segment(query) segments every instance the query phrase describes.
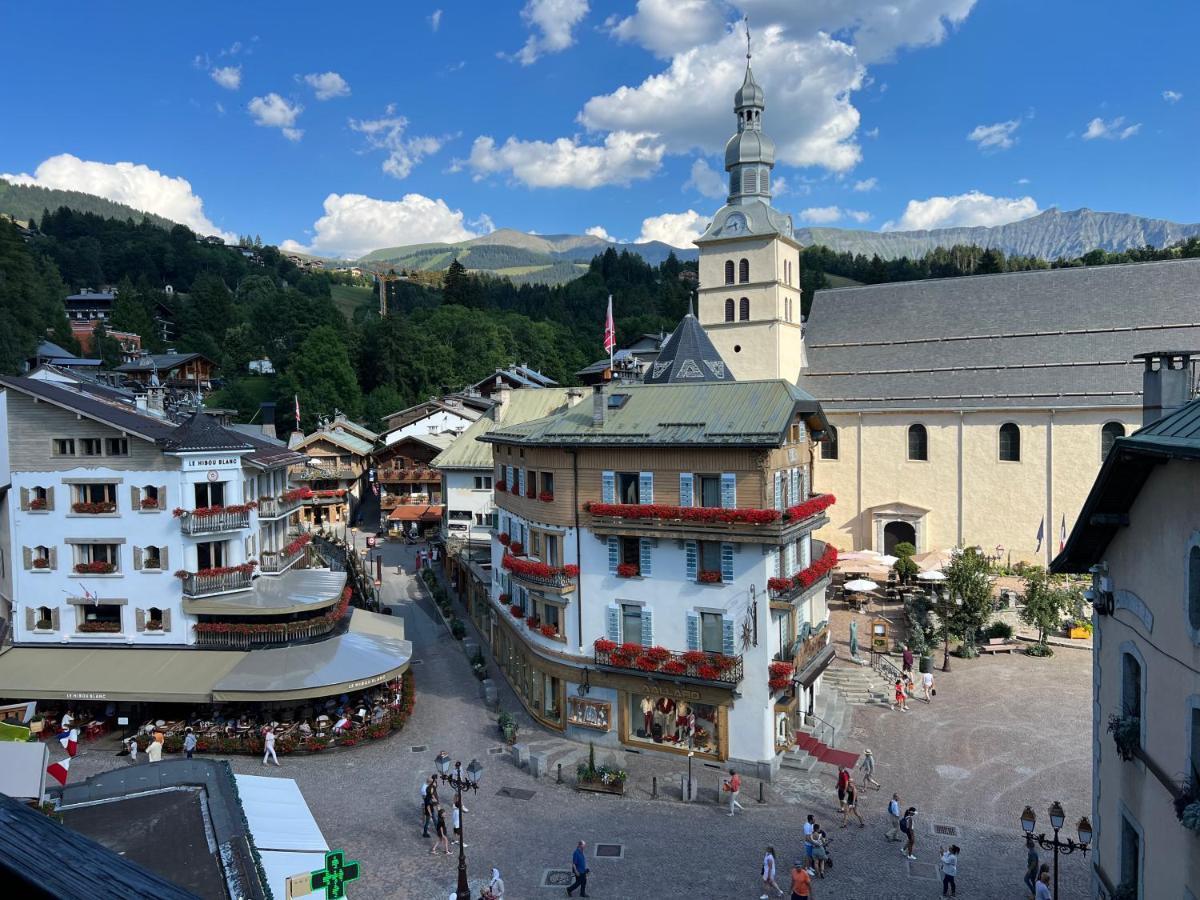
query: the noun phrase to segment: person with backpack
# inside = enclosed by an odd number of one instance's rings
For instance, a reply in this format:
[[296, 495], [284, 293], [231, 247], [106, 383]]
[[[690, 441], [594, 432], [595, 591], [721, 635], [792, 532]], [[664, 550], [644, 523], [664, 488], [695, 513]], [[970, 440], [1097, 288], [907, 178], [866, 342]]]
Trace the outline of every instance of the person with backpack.
[[918, 810], [914, 807], [909, 807], [901, 819], [899, 824], [900, 830], [907, 840], [905, 846], [902, 850], [902, 855], [906, 856], [909, 860], [915, 860], [916, 858], [913, 852], [915, 848], [915, 817]]
[[897, 842], [901, 840], [900, 824], [902, 815], [900, 800], [898, 793], [894, 793], [888, 805], [887, 809], [891, 822], [891, 826], [886, 835], [887, 840]]

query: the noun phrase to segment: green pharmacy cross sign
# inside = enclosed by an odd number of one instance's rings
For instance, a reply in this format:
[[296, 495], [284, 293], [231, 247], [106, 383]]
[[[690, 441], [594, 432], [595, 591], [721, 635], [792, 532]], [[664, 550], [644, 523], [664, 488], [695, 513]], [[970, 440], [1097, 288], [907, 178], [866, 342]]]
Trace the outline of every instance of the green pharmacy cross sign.
[[354, 860], [346, 861], [342, 850], [335, 850], [325, 854], [325, 869], [310, 872], [312, 891], [324, 890], [327, 900], [339, 900], [345, 896], [345, 884], [360, 877], [360, 863]]

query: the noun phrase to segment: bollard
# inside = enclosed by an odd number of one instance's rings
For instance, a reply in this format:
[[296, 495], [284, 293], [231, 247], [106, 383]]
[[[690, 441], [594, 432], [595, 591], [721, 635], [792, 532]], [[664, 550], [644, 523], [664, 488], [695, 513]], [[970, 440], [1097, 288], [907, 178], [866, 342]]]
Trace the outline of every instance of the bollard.
[[558, 762], [557, 767], [557, 783], [559, 784], [563, 783], [562, 776], [562, 764]]
[[765, 803], [764, 794], [764, 783], [760, 781], [758, 802], [761, 804]]
[[657, 776], [653, 776], [652, 781], [652, 799], [657, 799]]
[[716, 801], [717, 805], [721, 805], [722, 801], [723, 785], [723, 779], [719, 776], [717, 780], [716, 797]]

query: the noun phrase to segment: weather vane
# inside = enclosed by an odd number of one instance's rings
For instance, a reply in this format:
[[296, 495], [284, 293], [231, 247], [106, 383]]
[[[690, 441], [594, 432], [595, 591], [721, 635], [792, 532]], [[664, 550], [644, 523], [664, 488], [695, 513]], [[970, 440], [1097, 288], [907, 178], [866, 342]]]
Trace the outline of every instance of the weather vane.
[[751, 60], [751, 37], [748, 20], [748, 16], [744, 16], [744, 25], [746, 34], [747, 50], [746, 59]]

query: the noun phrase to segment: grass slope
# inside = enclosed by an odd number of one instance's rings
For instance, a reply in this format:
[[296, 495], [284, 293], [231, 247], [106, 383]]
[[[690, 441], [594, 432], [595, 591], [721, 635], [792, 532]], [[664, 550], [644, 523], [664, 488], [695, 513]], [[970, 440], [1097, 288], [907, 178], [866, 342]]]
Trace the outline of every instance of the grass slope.
[[331, 288], [333, 302], [340, 312], [351, 322], [355, 321], [355, 312], [359, 309], [367, 307], [376, 308], [378, 303], [377, 295], [371, 288], [349, 285], [333, 284]]

